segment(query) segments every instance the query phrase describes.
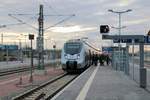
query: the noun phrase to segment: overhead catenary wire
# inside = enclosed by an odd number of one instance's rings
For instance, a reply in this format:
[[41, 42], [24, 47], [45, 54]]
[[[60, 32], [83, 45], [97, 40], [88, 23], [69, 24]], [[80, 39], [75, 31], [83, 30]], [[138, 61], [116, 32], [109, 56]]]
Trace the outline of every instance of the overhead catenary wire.
[[[39, 15], [37, 14], [10, 14], [11, 15], [17, 15], [21, 16], [30, 15]], [[8, 14], [8, 15], [9, 15], [9, 14]]]
[[48, 6], [50, 10], [51, 9], [55, 14], [58, 14], [58, 12], [54, 9], [50, 3], [49, 4], [47, 0], [43, 0], [44, 4]]
[[61, 14], [56, 11], [50, 3], [50, 2], [47, 1], [49, 0], [43, 0], [43, 3], [49, 7], [49, 9], [50, 9], [56, 14], [52, 15], [43, 15], [46, 16], [58, 16], [59, 17], [64, 16], [62, 17], [67, 16], [69, 17], [66, 18], [61, 20], [53, 25], [50, 26], [44, 29], [44, 31], [56, 26], [57, 25], [62, 23], [67, 20], [68, 20], [74, 16], [75, 16], [75, 14], [69, 15], [65, 14], [67, 15], [63, 14]]
[[11, 14], [9, 14], [7, 15], [21, 23], [23, 23], [27, 25], [36, 30], [39, 30], [37, 28], [27, 23], [20, 19], [16, 17]]
[[[53, 14], [55, 15], [51, 14], [48, 14], [43, 16], [68, 16], [68, 17], [61, 20], [53, 25], [50, 26], [44, 29], [44, 31], [49, 29], [50, 28], [54, 27], [59, 24], [63, 23], [65, 21], [70, 19], [76, 15], [74, 14], [68, 15], [58, 14], [60, 15]], [[16, 17], [14, 16], [16, 15], [20, 16], [29, 15], [34, 15], [32, 14], [8, 14], [8, 16], [9, 16], [21, 23], [25, 24], [31, 27], [36, 30], [37, 30], [39, 29], [31, 25]]]
[[59, 24], [63, 23], [65, 21], [70, 19], [76, 15], [74, 14], [72, 15], [71, 15], [68, 17], [58, 22], [53, 25], [46, 28], [43, 30], [48, 30], [50, 28], [54, 27]]
[[[43, 3], [48, 6], [48, 8], [54, 12], [56, 14], [52, 15], [44, 15], [45, 17], [48, 16], [56, 16], [60, 17], [69, 16], [67, 17], [71, 16], [75, 16], [75, 14], [70, 15], [58, 13], [51, 4], [50, 0], [49, 1], [47, 0], [43, 0]], [[64, 20], [69, 19], [71, 18], [66, 18], [64, 19], [61, 21], [60, 21], [55, 24], [51, 26], [49, 26], [49, 28], [54, 27], [59, 24], [61, 24], [63, 21], [64, 23]], [[46, 28], [46, 30], [47, 30], [47, 29]], [[58, 24], [57, 24], [57, 23], [58, 23]]]
[[0, 28], [5, 28], [10, 26], [21, 25], [25, 23], [14, 23], [12, 24], [6, 24], [0, 25]]
[[[38, 31], [38, 27], [32, 26], [34, 25], [29, 24], [29, 21], [25, 21], [17, 17], [18, 16], [26, 16], [37, 15], [38, 17], [39, 13], [35, 14], [30, 14], [32, 13], [26, 14], [20, 14], [14, 13], [16, 14], [9, 14], [7, 15], [19, 22], [26, 25], [31, 28], [37, 31]], [[45, 31], [49, 31], [47, 30], [58, 25], [70, 19], [76, 15], [74, 14], [69, 14], [71, 15], [67, 14], [69, 15], [65, 14], [47, 14], [43, 16], [52, 16], [65, 17], [63, 16], [67, 17], [62, 19], [61, 20], [54, 24], [48, 27], [43, 29]], [[1, 26], [4, 27], [6, 26]]]
[[3, 26], [1, 27], [6, 27], [10, 26], [19, 25], [26, 24], [24, 23], [16, 23], [12, 24], [0, 25], [0, 27]]

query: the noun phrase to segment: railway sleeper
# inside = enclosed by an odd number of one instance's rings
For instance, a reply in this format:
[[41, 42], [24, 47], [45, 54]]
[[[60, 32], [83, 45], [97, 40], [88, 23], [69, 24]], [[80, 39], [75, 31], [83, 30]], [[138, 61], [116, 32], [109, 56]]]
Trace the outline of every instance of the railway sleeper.
[[35, 100], [32, 98], [25, 98], [27, 99], [23, 99], [26, 100]]
[[34, 94], [33, 95], [26, 98], [24, 99], [27, 100], [40, 100], [44, 98], [45, 97], [45, 93], [44, 92], [40, 92], [42, 93]]
[[39, 93], [35, 93], [27, 97], [28, 98], [35, 98], [41, 94], [41, 92]]
[[45, 94], [43, 91], [40, 95], [35, 98], [35, 100], [37, 100], [44, 99], [44, 98], [46, 94]]

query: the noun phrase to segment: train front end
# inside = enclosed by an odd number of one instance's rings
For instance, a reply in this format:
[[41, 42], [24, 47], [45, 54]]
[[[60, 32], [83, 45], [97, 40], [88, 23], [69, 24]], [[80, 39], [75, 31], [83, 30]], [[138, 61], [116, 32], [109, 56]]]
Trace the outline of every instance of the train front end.
[[80, 42], [69, 42], [64, 44], [64, 48], [62, 49], [61, 58], [62, 69], [68, 72], [77, 71], [84, 69], [85, 64], [84, 60], [85, 60], [84, 56], [85, 58], [83, 51], [84, 51], [83, 48], [83, 44]]

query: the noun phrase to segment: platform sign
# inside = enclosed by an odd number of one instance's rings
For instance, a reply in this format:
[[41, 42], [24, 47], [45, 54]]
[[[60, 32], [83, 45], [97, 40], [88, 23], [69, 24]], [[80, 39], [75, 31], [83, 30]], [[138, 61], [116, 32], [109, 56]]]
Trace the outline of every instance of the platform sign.
[[[139, 39], [134, 38], [136, 39], [130, 39], [131, 38], [127, 39], [121, 39], [121, 42], [120, 40], [119, 42], [120, 39], [113, 39], [114, 44], [115, 43], [120, 43], [118, 42], [123, 43], [132, 43], [132, 40], [133, 40], [134, 43], [141, 43], [141, 40]], [[150, 43], [150, 36], [144, 36], [144, 43]]]
[[[138, 39], [134, 39], [134, 43], [140, 43], [140, 40]], [[144, 40], [145, 42], [145, 39]]]
[[132, 39], [135, 44], [144, 43], [150, 43], [150, 35], [149, 37], [150, 33], [150, 31], [148, 36], [140, 35], [120, 35], [122, 36], [114, 35], [102, 35], [102, 39], [109, 39], [113, 40], [114, 43], [130, 43], [128, 44], [132, 43]]
[[126, 43], [132, 43], [132, 39], [126, 39]]
[[147, 43], [150, 43], [150, 36], [147, 36]]
[[150, 36], [144, 36], [144, 43], [150, 43]]
[[119, 39], [113, 39], [113, 43], [119, 43], [120, 42]]
[[102, 52], [106, 52], [111, 53], [113, 51], [112, 47], [102, 47]]
[[132, 43], [132, 39], [121, 39], [121, 42], [120, 39], [113, 39], [113, 42], [116, 43]]

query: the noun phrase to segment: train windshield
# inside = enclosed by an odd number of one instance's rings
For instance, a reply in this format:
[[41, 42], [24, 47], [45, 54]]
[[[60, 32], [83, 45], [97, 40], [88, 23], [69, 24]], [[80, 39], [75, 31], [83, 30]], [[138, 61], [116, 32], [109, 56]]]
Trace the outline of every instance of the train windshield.
[[65, 53], [73, 55], [74, 54], [80, 53], [82, 44], [80, 43], [66, 43], [65, 46]]

